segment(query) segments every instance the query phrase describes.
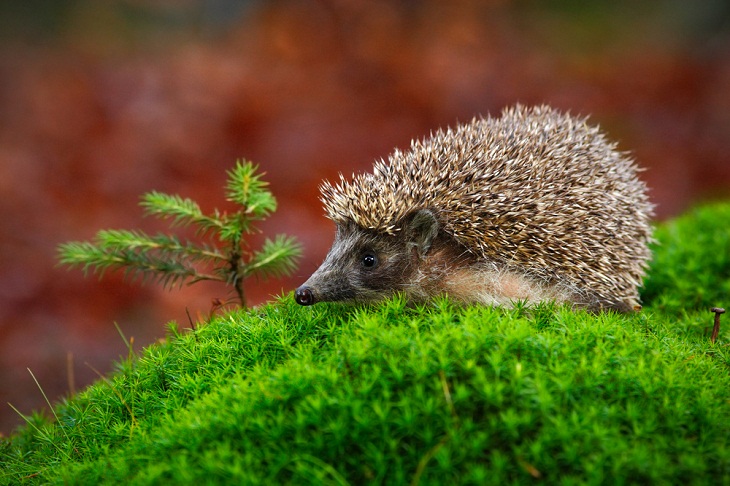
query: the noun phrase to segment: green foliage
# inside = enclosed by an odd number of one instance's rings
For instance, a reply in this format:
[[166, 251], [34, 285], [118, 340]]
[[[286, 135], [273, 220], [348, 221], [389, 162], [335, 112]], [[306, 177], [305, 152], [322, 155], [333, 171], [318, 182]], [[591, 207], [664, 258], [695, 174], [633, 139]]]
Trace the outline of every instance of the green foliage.
[[[0, 483], [61, 484], [533, 484], [727, 484], [730, 473], [730, 333], [725, 325], [717, 342], [711, 343], [706, 330], [713, 320], [706, 309], [683, 308], [681, 314], [662, 304], [684, 296], [676, 281], [665, 288], [646, 286], [654, 293], [642, 313], [593, 315], [554, 305], [519, 306], [511, 310], [477, 306], [457, 307], [445, 299], [411, 308], [400, 298], [367, 307], [326, 304], [300, 308], [289, 296], [254, 310], [231, 312], [183, 333], [171, 322], [167, 339], [121, 361], [113, 374], [55, 407], [54, 420], [37, 414], [27, 417], [28, 424], [0, 443]], [[678, 229], [723, 217], [725, 205], [700, 209], [658, 230], [659, 248], [673, 248], [681, 254], [696, 254], [681, 245], [695, 246], [693, 239], [675, 239]], [[725, 242], [725, 227], [708, 227], [706, 252], [717, 252]], [[686, 272], [697, 284], [691, 291], [708, 295], [707, 283]], [[656, 287], [664, 269], [652, 266], [652, 279]]]
[[655, 236], [658, 241], [653, 248], [654, 255], [642, 295], [644, 302], [651, 307], [674, 313], [698, 309], [706, 310], [714, 306], [726, 307], [730, 309], [730, 203], [717, 203], [697, 207], [685, 215], [661, 225], [656, 229]]
[[250, 167], [238, 164], [233, 170], [228, 172], [229, 178], [229, 182], [227, 186], [227, 196], [229, 200], [237, 203], [246, 208], [245, 214], [252, 220], [258, 220], [263, 219], [276, 210], [276, 201], [270, 192], [265, 189], [268, 184], [261, 180], [260, 176], [255, 174], [255, 170]]
[[197, 203], [189, 199], [153, 191], [142, 196], [141, 204], [146, 214], [170, 221], [173, 227], [194, 226], [200, 239], [215, 234], [220, 245], [199, 242], [181, 241], [176, 236], [167, 234], [149, 235], [141, 231], [115, 230], [101, 230], [93, 242], [69, 242], [59, 246], [59, 259], [62, 264], [80, 268], [86, 273], [92, 270], [102, 277], [108, 269], [120, 269], [132, 277], [151, 278], [166, 287], [205, 280], [221, 281], [234, 286], [241, 303], [245, 307], [243, 281], [247, 276], [276, 277], [288, 275], [294, 270], [301, 251], [295, 238], [282, 235], [266, 240], [258, 252], [248, 251], [243, 236], [255, 231], [252, 222], [266, 218], [276, 210], [276, 201], [257, 171], [257, 167], [249, 162], [238, 161], [234, 169], [228, 172], [229, 179], [226, 188], [227, 199], [242, 208], [231, 214], [216, 211], [211, 215], [204, 215]]

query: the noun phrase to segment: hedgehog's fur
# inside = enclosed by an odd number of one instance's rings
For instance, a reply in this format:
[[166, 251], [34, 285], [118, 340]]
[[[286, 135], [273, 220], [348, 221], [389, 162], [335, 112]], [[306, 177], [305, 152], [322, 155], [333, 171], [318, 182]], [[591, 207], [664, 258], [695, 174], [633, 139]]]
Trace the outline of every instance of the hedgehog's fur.
[[[501, 118], [475, 119], [454, 129], [440, 130], [427, 139], [412, 142], [409, 152], [394, 151], [387, 161], [376, 162], [373, 171], [333, 185], [325, 181], [320, 189], [327, 214], [340, 228], [353, 227], [380, 238], [397, 238], [413, 213], [425, 209], [434, 215], [446, 246], [458, 246], [443, 263], [443, 279], [464, 279], [463, 283], [434, 287], [432, 292], [466, 293], [460, 300], [502, 304], [507, 302], [494, 293], [531, 300], [568, 300], [581, 307], [629, 310], [638, 304], [638, 290], [649, 255], [651, 205], [633, 160], [604, 137], [597, 127], [587, 126], [585, 118], [576, 118], [544, 106], [529, 108], [519, 106], [503, 111]], [[403, 285], [394, 286], [420, 301], [433, 293], [417, 283], [423, 272], [419, 270]], [[471, 270], [460, 278], [458, 270], [466, 264]], [[467, 290], [482, 285], [483, 291]], [[513, 287], [520, 292], [504, 291]], [[467, 258], [459, 265], [460, 256]]]

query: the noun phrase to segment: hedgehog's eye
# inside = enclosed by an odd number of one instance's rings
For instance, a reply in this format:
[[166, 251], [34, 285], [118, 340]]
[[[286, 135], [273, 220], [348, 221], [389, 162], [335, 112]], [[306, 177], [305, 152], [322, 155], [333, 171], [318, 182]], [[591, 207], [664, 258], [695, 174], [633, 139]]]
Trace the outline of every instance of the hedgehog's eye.
[[375, 254], [371, 253], [365, 253], [362, 258], [361, 262], [364, 267], [369, 268], [373, 268], [378, 265], [378, 260]]

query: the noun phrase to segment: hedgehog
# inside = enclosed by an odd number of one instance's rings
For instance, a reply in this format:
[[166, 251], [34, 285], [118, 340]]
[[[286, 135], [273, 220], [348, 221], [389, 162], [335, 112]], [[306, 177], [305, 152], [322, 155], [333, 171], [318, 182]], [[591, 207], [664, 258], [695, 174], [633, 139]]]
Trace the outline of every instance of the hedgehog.
[[506, 306], [552, 301], [591, 311], [612, 310], [625, 313], [640, 309], [638, 292], [650, 255], [652, 205], [634, 159], [606, 138], [599, 127], [587, 124], [588, 118], [575, 117], [546, 106], [527, 107], [518, 105], [504, 110], [499, 118], [475, 118], [469, 123], [431, 133], [431, 137], [413, 141], [409, 151], [394, 150], [388, 159], [375, 162], [372, 173], [355, 174], [349, 182], [341, 175], [337, 185], [325, 181], [319, 188], [327, 215], [336, 225], [335, 241], [321, 266], [295, 292], [295, 300], [303, 306], [325, 301], [374, 302], [400, 293], [413, 303], [422, 303], [442, 294], [459, 303]]

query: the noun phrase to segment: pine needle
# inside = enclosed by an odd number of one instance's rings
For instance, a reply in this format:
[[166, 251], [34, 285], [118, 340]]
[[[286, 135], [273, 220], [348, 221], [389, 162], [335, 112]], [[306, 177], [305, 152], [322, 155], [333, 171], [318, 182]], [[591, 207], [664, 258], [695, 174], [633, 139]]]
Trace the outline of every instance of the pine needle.
[[[244, 278], [251, 275], [261, 278], [280, 277], [293, 273], [302, 248], [295, 238], [281, 235], [272, 240], [267, 239], [259, 251], [250, 251], [243, 236], [255, 232], [252, 222], [266, 217], [276, 210], [276, 200], [268, 189], [268, 183], [262, 180], [263, 173], [258, 173], [258, 166], [246, 161], [238, 160], [234, 169], [228, 172], [229, 180], [226, 186], [226, 198], [242, 207], [229, 215], [215, 210], [207, 216], [195, 201], [176, 195], [170, 195], [155, 191], [143, 195], [140, 203], [146, 214], [170, 221], [171, 227], [195, 226], [197, 241], [181, 240], [177, 235], [161, 233], [151, 235], [139, 230], [100, 230], [92, 242], [68, 242], [58, 246], [59, 263], [80, 269], [87, 275], [91, 271], [101, 278], [109, 270], [122, 271], [127, 277], [145, 282], [151, 280], [168, 289], [205, 280], [219, 281], [233, 287], [239, 297], [240, 303], [245, 308], [243, 285]], [[210, 243], [216, 237], [218, 244]]]

